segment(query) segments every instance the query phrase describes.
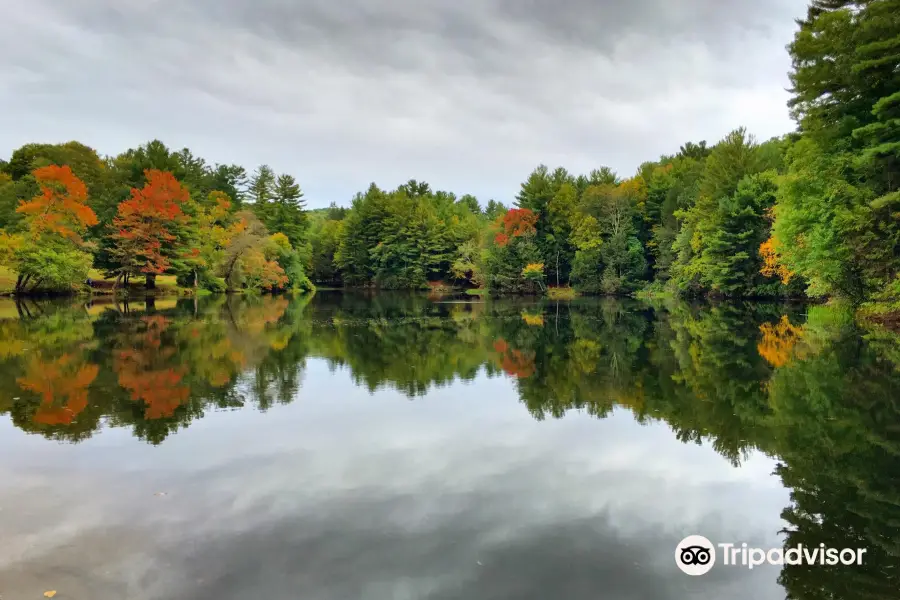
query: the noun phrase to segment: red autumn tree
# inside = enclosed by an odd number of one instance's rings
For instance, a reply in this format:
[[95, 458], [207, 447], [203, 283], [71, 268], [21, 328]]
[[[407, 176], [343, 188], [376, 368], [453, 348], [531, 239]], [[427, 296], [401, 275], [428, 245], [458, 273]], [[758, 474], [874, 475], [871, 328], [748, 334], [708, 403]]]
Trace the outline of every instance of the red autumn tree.
[[117, 283], [123, 278], [127, 281], [132, 274], [143, 273], [147, 278], [147, 287], [154, 287], [156, 275], [164, 274], [169, 267], [176, 235], [171, 229], [187, 220], [181, 206], [190, 199], [189, 191], [169, 172], [156, 170], [145, 170], [147, 182], [142, 189], [133, 188], [129, 199], [119, 204], [117, 215], [113, 221], [112, 237], [114, 244], [111, 253], [119, 267], [115, 270], [118, 274]]
[[520, 237], [524, 235], [530, 235], [536, 233], [536, 226], [538, 219], [538, 214], [529, 209], [523, 207], [518, 209], [510, 209], [501, 219], [499, 223], [501, 230], [495, 237], [495, 243], [500, 246], [504, 246], [508, 244], [511, 237]]
[[524, 208], [518, 209], [510, 209], [503, 218], [504, 231], [507, 235], [515, 237], [535, 233], [535, 229], [538, 219], [538, 215], [529, 209]]
[[69, 166], [51, 165], [33, 170], [34, 176], [40, 186], [41, 193], [30, 200], [21, 202], [16, 211], [24, 215], [30, 233], [35, 237], [45, 234], [54, 234], [81, 244], [81, 235], [86, 228], [97, 224], [98, 220], [93, 210], [86, 204], [88, 195], [86, 186], [72, 171]]

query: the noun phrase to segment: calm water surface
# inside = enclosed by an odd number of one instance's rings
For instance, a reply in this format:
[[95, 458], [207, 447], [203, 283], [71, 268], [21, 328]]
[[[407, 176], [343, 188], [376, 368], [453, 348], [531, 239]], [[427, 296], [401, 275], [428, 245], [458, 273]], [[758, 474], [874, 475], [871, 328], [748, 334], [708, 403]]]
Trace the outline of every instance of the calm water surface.
[[[562, 305], [532, 301], [485, 302], [411, 295], [318, 294], [311, 298], [164, 300], [140, 304], [0, 303], [0, 598], [34, 600], [55, 589], [57, 599], [556, 599], [855, 599], [896, 597], [900, 543], [900, 340], [887, 332], [863, 328], [837, 309], [762, 305], [649, 305], [613, 300], [584, 300]], [[716, 567], [705, 577], [686, 577], [674, 565], [674, 547], [687, 534], [767, 548], [798, 544], [869, 549], [863, 567]]]

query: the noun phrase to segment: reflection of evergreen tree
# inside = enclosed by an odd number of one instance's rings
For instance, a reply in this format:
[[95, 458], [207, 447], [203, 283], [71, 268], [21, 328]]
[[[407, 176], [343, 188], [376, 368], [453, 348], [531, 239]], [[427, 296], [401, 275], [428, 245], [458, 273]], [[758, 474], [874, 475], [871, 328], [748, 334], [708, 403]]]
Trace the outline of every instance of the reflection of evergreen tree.
[[494, 342], [495, 359], [507, 373], [516, 377], [521, 398], [535, 418], [559, 417], [572, 409], [583, 409], [599, 417], [606, 416], [616, 403], [630, 405], [639, 403], [642, 362], [643, 338], [649, 325], [645, 314], [634, 310], [636, 305], [613, 300], [601, 302], [549, 307], [539, 323], [525, 312], [521, 318], [491, 319], [491, 336]]
[[[704, 439], [710, 439], [717, 451], [736, 463], [744, 452], [757, 445], [751, 432], [768, 410], [764, 385], [772, 369], [758, 353], [759, 327], [767, 313], [759, 307], [716, 305], [699, 310], [685, 305], [676, 305], [660, 320], [668, 321], [657, 330], [668, 339], [657, 338], [654, 356], [659, 362], [657, 383], [668, 393], [654, 394], [654, 413], [666, 419], [682, 441], [699, 443]], [[671, 350], [671, 355], [665, 347], [666, 342]]]
[[374, 301], [368, 310], [357, 302], [358, 298], [343, 298], [339, 311], [327, 306], [313, 314], [315, 326], [311, 342], [313, 354], [327, 359], [332, 366], [348, 366], [355, 380], [372, 391], [388, 384], [411, 396], [423, 395], [432, 385], [445, 385], [456, 379], [471, 380], [485, 362], [484, 340], [479, 331], [481, 324], [476, 317], [477, 306], [470, 304], [435, 304], [418, 295], [396, 295], [396, 305], [385, 299]]
[[868, 549], [862, 566], [785, 566], [780, 579], [791, 599], [838, 598], [845, 600], [895, 597], [900, 583], [900, 420], [900, 371], [897, 363], [889, 359], [900, 351], [900, 339], [892, 335], [873, 335], [859, 330], [850, 320], [835, 323], [832, 315], [820, 310], [812, 314], [804, 333], [809, 337], [795, 353], [797, 358], [776, 371], [770, 385], [773, 413], [770, 420], [774, 450], [780, 458], [779, 475], [792, 491], [792, 502], [782, 515], [788, 524], [786, 545], [843, 547]]

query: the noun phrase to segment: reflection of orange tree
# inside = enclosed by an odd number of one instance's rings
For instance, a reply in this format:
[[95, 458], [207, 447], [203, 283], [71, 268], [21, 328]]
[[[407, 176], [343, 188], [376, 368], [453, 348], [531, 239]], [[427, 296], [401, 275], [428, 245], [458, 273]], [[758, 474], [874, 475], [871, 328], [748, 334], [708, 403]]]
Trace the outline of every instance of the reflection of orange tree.
[[286, 297], [282, 296], [275, 296], [263, 298], [256, 302], [247, 306], [240, 314], [238, 322], [243, 330], [255, 335], [263, 332], [267, 326], [277, 323], [283, 316], [290, 303]]
[[226, 300], [218, 309], [207, 312], [202, 319], [183, 324], [178, 329], [174, 338], [178, 345], [178, 359], [184, 364], [189, 365], [192, 379], [203, 380], [215, 388], [224, 388], [241, 372], [256, 365], [266, 357], [271, 350], [283, 350], [292, 338], [292, 330], [288, 324], [278, 325], [291, 302], [286, 297], [278, 296], [251, 299], [242, 303]]
[[88, 406], [88, 388], [98, 375], [99, 367], [94, 364], [88, 364], [70, 354], [65, 354], [56, 360], [46, 361], [36, 356], [29, 362], [24, 376], [18, 378], [17, 382], [21, 388], [41, 395], [41, 404], [33, 418], [35, 423], [45, 425], [71, 424], [77, 415]]
[[774, 367], [784, 366], [791, 358], [795, 346], [802, 338], [802, 328], [791, 324], [788, 318], [785, 314], [777, 324], [767, 323], [760, 326], [762, 338], [757, 347], [760, 356]]
[[161, 336], [169, 324], [169, 320], [163, 316], [153, 315], [141, 318], [145, 329], [142, 335], [138, 336], [134, 347], [119, 351], [114, 360], [114, 368], [118, 376], [118, 383], [130, 392], [132, 400], [143, 402], [146, 406], [144, 417], [148, 419], [156, 419], [173, 416], [176, 409], [187, 401], [190, 390], [182, 381], [186, 373], [186, 368], [182, 366], [176, 367], [166, 366], [176, 352], [176, 348], [172, 346], [163, 346]]
[[242, 366], [256, 364], [266, 356], [271, 349], [283, 349], [287, 344], [290, 333], [276, 326], [284, 315], [290, 303], [286, 297], [282, 296], [262, 298], [242, 306], [240, 312], [235, 311], [231, 321], [233, 328], [228, 332], [237, 350], [235, 356]]
[[181, 349], [179, 355], [182, 361], [190, 366], [193, 375], [205, 381], [215, 388], [225, 387], [245, 365], [245, 359], [242, 353], [234, 347], [233, 341], [226, 333], [226, 327], [211, 315], [206, 315], [203, 321], [192, 321], [180, 330]]
[[534, 362], [535, 354], [530, 351], [522, 351], [510, 348], [508, 344], [502, 337], [494, 342], [493, 346], [495, 351], [499, 354], [498, 362], [503, 370], [510, 375], [519, 378], [527, 378], [533, 375], [536, 370]]

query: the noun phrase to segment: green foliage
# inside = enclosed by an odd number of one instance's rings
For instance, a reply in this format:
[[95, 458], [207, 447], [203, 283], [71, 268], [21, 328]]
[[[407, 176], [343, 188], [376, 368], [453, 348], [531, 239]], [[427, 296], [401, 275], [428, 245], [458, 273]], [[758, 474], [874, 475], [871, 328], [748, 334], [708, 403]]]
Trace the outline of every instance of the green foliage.
[[269, 202], [273, 199], [276, 180], [275, 172], [267, 165], [260, 165], [252, 175], [249, 182], [248, 195], [249, 199], [253, 204], [254, 210], [262, 219], [269, 207]]
[[467, 208], [469, 212], [476, 215], [480, 215], [482, 211], [478, 200], [475, 196], [468, 194], [461, 196], [457, 202], [463, 205]]
[[486, 251], [484, 259], [484, 269], [485, 285], [492, 295], [503, 294], [533, 293], [533, 284], [523, 277], [523, 271], [529, 264], [540, 263], [541, 259], [540, 251], [535, 243], [533, 235], [512, 238], [506, 245], [494, 244]]
[[32, 197], [38, 192], [38, 187], [32, 175], [14, 181], [7, 173], [0, 173], [0, 229], [8, 231], [17, 231], [22, 220], [22, 215], [17, 210], [20, 200]]
[[274, 200], [268, 211], [264, 211], [265, 216], [264, 221], [269, 231], [273, 233], [279, 232], [286, 235], [292, 246], [299, 247], [304, 243], [307, 226], [307, 221], [304, 209], [305, 202], [300, 187], [292, 176], [285, 174], [277, 176], [273, 192]]
[[[334, 262], [340, 270], [344, 283], [359, 286], [373, 285], [389, 289], [423, 288], [428, 282], [458, 278], [453, 269], [460, 256], [460, 249], [464, 244], [473, 242], [479, 234], [482, 213], [472, 211], [469, 202], [460, 202], [446, 192], [433, 192], [427, 184], [412, 180], [391, 192], [382, 191], [373, 184], [366, 193], [357, 195], [347, 216], [341, 221], [339, 246], [334, 255]], [[329, 246], [323, 225], [323, 237], [320, 248]]]
[[335, 256], [339, 248], [342, 237], [343, 227], [343, 221], [330, 218], [314, 218], [311, 222], [309, 235], [310, 243], [310, 278], [317, 282], [333, 285], [341, 283], [341, 274], [335, 262]]
[[696, 202], [684, 209], [675, 211], [674, 216], [681, 221], [681, 228], [672, 243], [671, 250], [674, 256], [670, 269], [674, 286], [685, 293], [694, 294], [705, 292], [737, 296], [758, 294], [760, 264], [759, 247], [769, 236], [769, 223], [767, 212], [772, 206], [776, 189], [775, 171], [761, 177], [761, 167], [780, 163], [779, 145], [767, 142], [765, 152], [744, 129], [737, 129], [712, 148], [696, 183]]
[[37, 291], [70, 292], [78, 288], [86, 281], [91, 264], [92, 258], [90, 253], [76, 248], [55, 236], [46, 236], [36, 243], [26, 243], [15, 252], [11, 267], [18, 273], [21, 291]]
[[812, 7], [789, 48], [793, 59], [793, 111], [800, 124], [802, 137], [790, 154], [788, 172], [779, 188], [775, 235], [785, 264], [808, 280], [810, 295], [840, 295], [857, 303], [890, 290], [900, 267], [895, 250], [900, 237], [896, 218], [900, 180], [900, 72], [896, 68], [900, 55], [900, 4], [897, 0], [874, 0], [870, 2], [835, 2]]
[[482, 271], [480, 249], [474, 240], [467, 240], [461, 244], [457, 252], [457, 256], [451, 267], [451, 275], [454, 280], [464, 282], [479, 287], [484, 285], [484, 275]]
[[579, 249], [575, 254], [571, 277], [571, 281], [579, 291], [586, 293], [600, 293], [602, 290], [602, 284], [603, 262], [599, 246], [595, 248]]
[[224, 278], [212, 276], [207, 278], [202, 281], [202, 288], [214, 293], [223, 293], [227, 291], [227, 283]]
[[484, 213], [489, 221], [495, 221], [496, 219], [501, 217], [507, 212], [508, 208], [502, 203], [491, 199], [485, 208]]
[[793, 148], [790, 158], [790, 169], [780, 183], [774, 235], [782, 243], [781, 256], [785, 265], [808, 281], [810, 296], [840, 295], [857, 300], [864, 298], [867, 292], [866, 272], [881, 265], [867, 263], [868, 249], [877, 250], [879, 243], [861, 225], [872, 217], [869, 202], [873, 195], [864, 188], [851, 184], [841, 174], [847, 167], [851, 159], [848, 155], [830, 155], [823, 152], [813, 139], [803, 139]]
[[315, 287], [308, 277], [304, 267], [305, 260], [299, 251], [292, 247], [287, 236], [282, 233], [276, 233], [269, 238], [267, 253], [270, 258], [274, 258], [287, 276], [287, 288], [299, 292], [310, 292], [315, 291]]

